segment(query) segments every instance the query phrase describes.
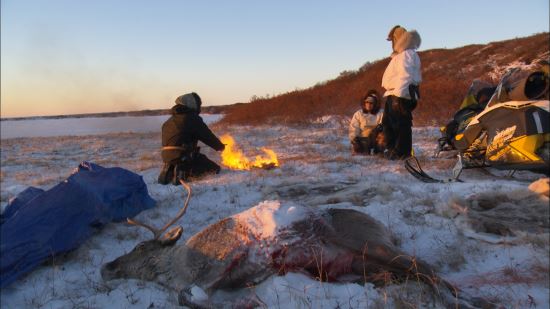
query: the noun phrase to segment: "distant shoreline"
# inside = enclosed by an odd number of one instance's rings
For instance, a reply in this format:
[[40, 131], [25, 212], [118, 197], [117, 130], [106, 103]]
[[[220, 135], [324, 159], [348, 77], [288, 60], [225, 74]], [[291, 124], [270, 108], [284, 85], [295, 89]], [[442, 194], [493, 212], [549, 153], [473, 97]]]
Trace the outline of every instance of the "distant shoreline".
[[[4, 121], [0, 122], [0, 139], [3, 141], [14, 138], [26, 138], [64, 136], [77, 136], [100, 135], [115, 133], [145, 133], [154, 132], [159, 133], [163, 124], [170, 116], [168, 115], [149, 115], [146, 116], [96, 117], [72, 118], [67, 117], [58, 119], [34, 119], [18, 121]], [[203, 113], [202, 116], [204, 122], [208, 124], [213, 123], [223, 118], [223, 114], [211, 114]]]
[[169, 115], [169, 110], [145, 110], [141, 111], [119, 112], [98, 113], [80, 114], [61, 115], [43, 116], [14, 117], [6, 118], [1, 118], [0, 121], [9, 121], [32, 120], [36, 120], [53, 119], [76, 118], [94, 118], [110, 117], [133, 116], [146, 116], [165, 115]]
[[[146, 116], [151, 116], [170, 115], [170, 109], [157, 109], [155, 110], [142, 110], [138, 111], [116, 112], [96, 113], [63, 115], [41, 116], [16, 117], [0, 118], [0, 121], [10, 121], [33, 120], [58, 119], [73, 118], [92, 118], [115, 117], [131, 116], [135, 117]], [[215, 114], [219, 114], [224, 113], [226, 106], [206, 106], [202, 108], [202, 113]]]

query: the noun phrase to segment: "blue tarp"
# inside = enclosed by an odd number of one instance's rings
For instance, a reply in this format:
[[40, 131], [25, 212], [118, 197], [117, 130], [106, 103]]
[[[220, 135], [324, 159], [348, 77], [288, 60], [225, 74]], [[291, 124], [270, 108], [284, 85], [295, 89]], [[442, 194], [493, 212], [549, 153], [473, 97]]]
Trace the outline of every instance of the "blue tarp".
[[10, 202], [0, 219], [0, 287], [4, 288], [24, 274], [29, 272], [49, 258], [75, 249], [87, 239], [98, 228], [111, 221], [122, 221], [129, 217], [133, 217], [143, 210], [154, 207], [156, 202], [149, 196], [147, 187], [141, 176], [121, 168], [105, 168], [92, 163], [82, 162], [76, 172], [67, 179], [47, 191], [31, 187], [23, 191]]

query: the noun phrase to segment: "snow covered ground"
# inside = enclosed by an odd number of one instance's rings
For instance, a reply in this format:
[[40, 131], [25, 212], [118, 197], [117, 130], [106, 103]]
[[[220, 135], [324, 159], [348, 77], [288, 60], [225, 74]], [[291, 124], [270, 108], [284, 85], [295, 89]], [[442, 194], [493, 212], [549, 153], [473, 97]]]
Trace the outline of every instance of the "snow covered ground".
[[[241, 126], [225, 127], [215, 124], [211, 127], [217, 135], [229, 133], [250, 157], [260, 152], [260, 147], [269, 147], [277, 152], [281, 166], [271, 170], [236, 171], [225, 169], [219, 174], [191, 183], [193, 194], [187, 214], [178, 222], [185, 228], [180, 244], [208, 225], [266, 201], [292, 202], [313, 207], [352, 208], [368, 214], [382, 222], [397, 240], [401, 249], [428, 262], [445, 278], [472, 295], [487, 298], [507, 308], [549, 308], [550, 231], [548, 197], [533, 193], [528, 187], [545, 181], [542, 175], [520, 171], [511, 178], [495, 177], [507, 174], [500, 171], [465, 170], [461, 177], [465, 183], [431, 184], [421, 183], [407, 173], [401, 161], [387, 161], [378, 157], [350, 156], [345, 122], [331, 116], [309, 126], [297, 127], [268, 126], [252, 127]], [[158, 202], [156, 207], [139, 215], [138, 219], [159, 227], [168, 221], [182, 205], [182, 187], [163, 186], [156, 183], [160, 165], [160, 133], [145, 133], [112, 133], [74, 137], [36, 137], [3, 139], [1, 146], [1, 202], [3, 210], [9, 199], [30, 185], [48, 189], [69, 176], [79, 162], [86, 160], [108, 167], [120, 166], [142, 175], [152, 196]], [[141, 241], [151, 239], [151, 233], [141, 227], [110, 223], [68, 256], [58, 257], [1, 291], [1, 308], [177, 308], [177, 295], [155, 283], [135, 280], [103, 281], [99, 273], [101, 265], [129, 251]], [[289, 273], [283, 276], [273, 276], [245, 292], [255, 295], [269, 308], [429, 308], [438, 306], [421, 285], [412, 283], [376, 288], [371, 284], [319, 282], [303, 274]], [[454, 158], [431, 158], [438, 135], [436, 127], [421, 127], [413, 130], [414, 149], [427, 173], [438, 178], [447, 178], [454, 163]], [[201, 150], [208, 156], [219, 163], [220, 155], [205, 146]]]

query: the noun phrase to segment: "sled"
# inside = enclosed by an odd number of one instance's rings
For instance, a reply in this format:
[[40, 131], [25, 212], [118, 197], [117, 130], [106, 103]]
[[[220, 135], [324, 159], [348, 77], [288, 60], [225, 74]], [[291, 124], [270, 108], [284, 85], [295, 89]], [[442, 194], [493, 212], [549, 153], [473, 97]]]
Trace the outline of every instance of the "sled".
[[[504, 75], [484, 109], [476, 115], [470, 116], [464, 129], [453, 136], [448, 146], [458, 150], [458, 159], [453, 171], [453, 178], [446, 180], [439, 180], [429, 176], [421, 168], [417, 158], [412, 157], [405, 161], [405, 167], [413, 176], [425, 182], [447, 182], [458, 181], [463, 169], [491, 167], [498, 169], [514, 171], [525, 170], [549, 175], [550, 167], [550, 110], [548, 69], [537, 71], [525, 72], [518, 69], [513, 69]], [[437, 155], [444, 150], [441, 146], [445, 146], [439, 139]]]

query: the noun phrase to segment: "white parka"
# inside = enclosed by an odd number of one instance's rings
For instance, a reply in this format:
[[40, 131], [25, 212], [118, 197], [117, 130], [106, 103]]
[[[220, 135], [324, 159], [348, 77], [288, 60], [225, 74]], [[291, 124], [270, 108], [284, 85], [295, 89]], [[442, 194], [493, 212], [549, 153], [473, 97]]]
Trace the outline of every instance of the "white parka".
[[350, 141], [357, 137], [367, 137], [374, 128], [379, 124], [381, 124], [383, 113], [381, 110], [377, 114], [365, 113], [360, 108], [353, 116], [350, 122], [349, 129], [349, 137]]
[[420, 46], [421, 40], [419, 34], [414, 30], [406, 31], [398, 38], [394, 44], [394, 52], [391, 60], [386, 69], [382, 78], [382, 86], [386, 91], [384, 97], [391, 95], [407, 99], [411, 99], [408, 88], [410, 84], [418, 85], [422, 82], [421, 73], [421, 65], [419, 57], [415, 50]]

